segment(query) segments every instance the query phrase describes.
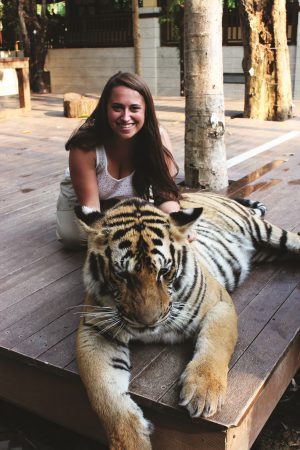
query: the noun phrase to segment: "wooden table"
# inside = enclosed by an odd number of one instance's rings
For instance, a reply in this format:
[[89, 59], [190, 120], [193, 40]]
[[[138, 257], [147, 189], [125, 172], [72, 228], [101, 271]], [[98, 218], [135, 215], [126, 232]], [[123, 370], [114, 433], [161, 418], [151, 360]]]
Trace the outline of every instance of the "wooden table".
[[31, 111], [30, 83], [29, 78], [29, 57], [22, 58], [14, 57], [8, 58], [0, 58], [0, 69], [15, 69], [17, 73], [18, 81], [19, 99], [20, 107], [26, 111]]

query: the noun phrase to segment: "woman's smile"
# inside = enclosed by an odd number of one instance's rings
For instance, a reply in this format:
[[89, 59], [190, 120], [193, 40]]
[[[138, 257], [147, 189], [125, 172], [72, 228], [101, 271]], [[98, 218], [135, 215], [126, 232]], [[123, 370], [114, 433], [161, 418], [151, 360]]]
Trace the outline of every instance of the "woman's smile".
[[142, 96], [135, 90], [123, 86], [119, 86], [112, 89], [111, 95], [108, 103], [107, 110], [108, 123], [116, 135], [123, 139], [131, 138], [140, 131], [144, 125], [145, 117], [145, 102]]

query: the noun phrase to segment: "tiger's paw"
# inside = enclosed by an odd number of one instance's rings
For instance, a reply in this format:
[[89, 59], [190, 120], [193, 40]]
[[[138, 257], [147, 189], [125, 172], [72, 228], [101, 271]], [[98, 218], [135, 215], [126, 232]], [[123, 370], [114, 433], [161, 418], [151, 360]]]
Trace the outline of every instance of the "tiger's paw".
[[116, 420], [114, 428], [110, 436], [110, 450], [151, 450], [150, 434], [153, 430], [152, 423], [145, 419], [141, 410], [132, 400], [132, 404], [130, 410]]
[[215, 414], [223, 405], [225, 401], [227, 384], [227, 370], [216, 370], [216, 368], [205, 367], [205, 364], [201, 365], [195, 361], [191, 361], [188, 365], [180, 380], [182, 387], [180, 395], [180, 405], [185, 407], [188, 411], [191, 417], [196, 418], [202, 415], [204, 417], [209, 417]]

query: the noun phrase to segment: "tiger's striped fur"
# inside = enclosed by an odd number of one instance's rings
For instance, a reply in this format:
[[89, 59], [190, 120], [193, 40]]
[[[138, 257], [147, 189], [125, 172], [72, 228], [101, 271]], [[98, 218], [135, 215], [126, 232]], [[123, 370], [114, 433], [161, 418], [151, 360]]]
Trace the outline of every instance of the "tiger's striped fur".
[[[228, 292], [234, 290], [245, 278], [254, 260], [270, 260], [283, 253], [300, 254], [300, 238], [297, 234], [285, 231], [261, 219], [257, 214], [257, 210], [264, 212], [264, 205], [248, 203], [249, 207], [230, 199], [214, 194], [192, 194], [182, 200], [182, 206], [190, 208], [168, 216], [152, 205], [138, 199], [125, 200], [103, 214], [93, 213], [86, 216], [80, 211], [76, 212], [89, 237], [88, 251], [84, 271], [84, 281], [87, 293], [85, 309], [78, 332], [77, 356], [80, 373], [87, 390], [91, 403], [101, 420], [107, 433], [111, 449], [134, 450], [150, 449], [150, 426], [139, 408], [127, 394], [130, 372], [130, 359], [128, 347], [129, 340], [140, 340], [144, 342], [179, 342], [190, 337], [196, 338], [194, 355], [181, 377], [181, 404], [186, 407], [192, 417], [213, 415], [224, 403], [226, 391], [228, 365], [237, 339], [237, 324], [235, 310]], [[187, 237], [191, 227], [197, 232], [197, 239], [190, 243]]]

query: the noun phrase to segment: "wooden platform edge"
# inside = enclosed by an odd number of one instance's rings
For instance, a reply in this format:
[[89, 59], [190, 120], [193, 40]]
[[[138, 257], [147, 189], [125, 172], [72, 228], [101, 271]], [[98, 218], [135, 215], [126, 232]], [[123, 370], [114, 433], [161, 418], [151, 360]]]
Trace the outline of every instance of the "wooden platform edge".
[[[106, 444], [106, 438], [104, 432], [96, 415], [91, 408], [83, 386], [78, 375], [58, 369], [49, 370], [49, 365], [38, 363], [30, 359], [8, 351], [0, 351], [0, 398], [14, 405], [29, 411], [66, 428]], [[202, 448], [209, 450], [225, 450], [226, 430], [222, 427], [207, 423], [194, 423], [187, 417], [178, 417], [143, 408], [145, 415], [154, 425], [155, 430], [152, 436], [153, 450], [174, 450], [174, 448], [182, 450], [196, 450]]]
[[[226, 450], [243, 450], [251, 448], [254, 442], [261, 430], [273, 411], [289, 384], [296, 373], [300, 366], [300, 334], [299, 329], [293, 341], [269, 377], [257, 398], [245, 415], [239, 425], [228, 429], [226, 440]], [[261, 417], [264, 417], [264, 422], [261, 421]]]
[[[48, 364], [37, 363], [27, 357], [14, 357], [11, 352], [1, 351], [0, 356], [0, 398], [76, 432], [101, 442], [105, 444], [106, 438], [96, 415], [92, 410], [79, 376], [72, 373], [56, 369], [51, 371]], [[145, 416], [153, 422], [155, 430], [152, 436], [153, 449], [175, 450], [197, 450], [205, 448], [207, 450], [246, 450], [250, 448], [262, 428], [261, 421], [261, 415], [265, 418], [264, 423], [273, 411], [274, 401], [277, 403], [300, 365], [300, 334], [299, 332], [271, 375], [254, 403], [241, 422], [237, 427], [227, 428], [205, 421], [190, 421], [188, 417], [162, 413], [158, 410], [144, 408]]]

